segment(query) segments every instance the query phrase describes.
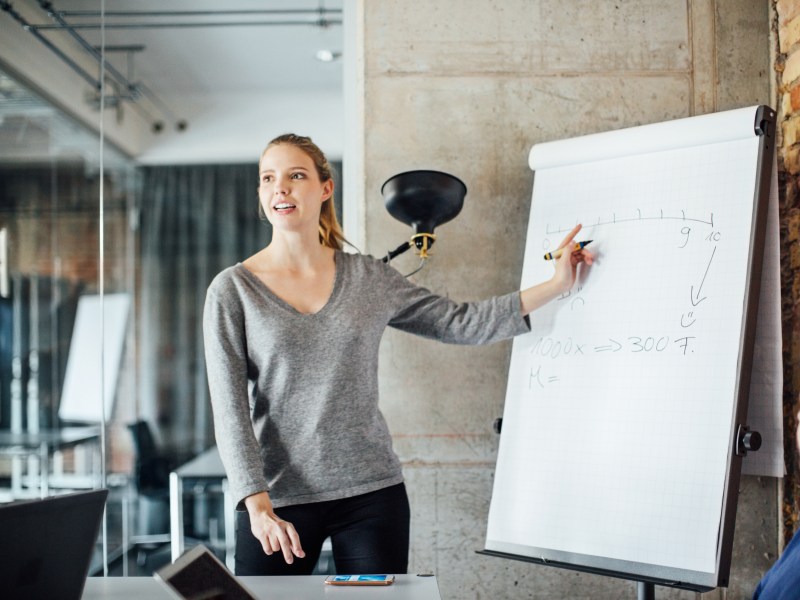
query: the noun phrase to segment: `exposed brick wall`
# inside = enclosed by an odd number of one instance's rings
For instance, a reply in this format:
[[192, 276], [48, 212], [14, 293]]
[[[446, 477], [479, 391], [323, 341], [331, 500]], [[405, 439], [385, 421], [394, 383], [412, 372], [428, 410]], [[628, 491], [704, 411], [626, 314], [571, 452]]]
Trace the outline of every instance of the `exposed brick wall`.
[[783, 510], [785, 541], [800, 527], [800, 459], [795, 440], [800, 393], [800, 0], [774, 0], [777, 17], [777, 38], [778, 50], [775, 62], [779, 100], [780, 138], [778, 142], [778, 162], [780, 185], [781, 257], [784, 382], [784, 415], [785, 433], [784, 440], [787, 474], [784, 484]]

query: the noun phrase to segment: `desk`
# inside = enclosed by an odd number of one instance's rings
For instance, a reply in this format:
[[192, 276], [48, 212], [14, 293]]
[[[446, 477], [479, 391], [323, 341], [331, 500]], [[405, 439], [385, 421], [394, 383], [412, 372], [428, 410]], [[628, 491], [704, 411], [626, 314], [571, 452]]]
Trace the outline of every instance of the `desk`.
[[[422, 577], [415, 575], [398, 575], [395, 583], [389, 586], [374, 587], [332, 586], [323, 584], [325, 576], [241, 577], [241, 582], [259, 598], [265, 600], [367, 600], [371, 598], [398, 600], [441, 600], [436, 577]], [[150, 577], [110, 578], [89, 577], [82, 596], [82, 600], [140, 600], [144, 598], [151, 600], [168, 599], [173, 598], [163, 584]]]
[[[100, 428], [96, 425], [87, 427], [68, 427], [57, 429], [42, 430], [37, 433], [22, 432], [14, 433], [7, 431], [0, 432], [0, 454], [18, 457], [34, 457], [38, 459], [39, 465], [39, 491], [36, 495], [43, 498], [49, 495], [50, 481], [50, 457], [56, 450], [61, 450], [87, 442], [94, 442], [99, 451]], [[14, 499], [25, 496], [23, 486], [22, 465], [15, 464], [12, 468], [12, 495]], [[88, 487], [97, 487], [96, 483]]]
[[228, 491], [227, 477], [216, 447], [212, 447], [170, 473], [170, 523], [171, 557], [174, 562], [184, 551], [183, 488], [185, 481], [208, 480], [221, 482], [224, 500], [225, 538], [226, 551], [225, 555], [227, 567], [233, 571], [234, 525], [234, 507]]

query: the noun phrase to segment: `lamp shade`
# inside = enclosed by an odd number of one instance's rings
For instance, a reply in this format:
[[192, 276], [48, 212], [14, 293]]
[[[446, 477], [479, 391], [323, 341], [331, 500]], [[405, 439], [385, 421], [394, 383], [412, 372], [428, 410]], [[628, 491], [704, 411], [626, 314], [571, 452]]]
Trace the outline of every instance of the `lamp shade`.
[[424, 233], [432, 234], [436, 227], [454, 218], [461, 210], [467, 190], [466, 185], [459, 179], [446, 173], [432, 170], [416, 170], [397, 174], [386, 181], [381, 188], [387, 210], [396, 219], [413, 227], [416, 234]]

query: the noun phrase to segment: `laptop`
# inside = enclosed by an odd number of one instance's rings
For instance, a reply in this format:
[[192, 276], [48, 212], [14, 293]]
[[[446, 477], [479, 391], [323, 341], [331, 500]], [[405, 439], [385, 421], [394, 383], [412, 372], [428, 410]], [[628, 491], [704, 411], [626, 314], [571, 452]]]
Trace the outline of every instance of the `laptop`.
[[154, 573], [154, 578], [161, 582], [171, 593], [172, 597], [179, 600], [256, 600], [256, 596], [242, 584], [208, 548], [200, 544], [182, 554], [175, 562], [162, 568]]
[[39, 500], [0, 504], [0, 595], [6, 600], [30, 600], [41, 599], [80, 600], [88, 573], [100, 526], [108, 490], [103, 489], [55, 496]]

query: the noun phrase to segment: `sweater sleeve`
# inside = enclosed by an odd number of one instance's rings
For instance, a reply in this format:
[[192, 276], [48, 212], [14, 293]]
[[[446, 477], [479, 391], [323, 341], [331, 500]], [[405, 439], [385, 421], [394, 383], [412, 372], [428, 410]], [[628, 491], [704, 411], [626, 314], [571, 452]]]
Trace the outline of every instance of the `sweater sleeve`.
[[215, 288], [213, 282], [207, 293], [203, 317], [203, 324], [206, 366], [213, 414], [216, 441], [229, 481], [232, 495], [238, 510], [244, 510], [243, 501], [247, 496], [268, 490], [258, 444], [254, 432], [250, 416], [247, 380], [247, 352], [242, 305], [236, 294], [234, 286]]
[[435, 294], [423, 287], [415, 285], [391, 267], [386, 266], [386, 275], [390, 288], [388, 293], [393, 299], [396, 311], [389, 323], [392, 327], [414, 334], [452, 344], [477, 345], [494, 343], [530, 331], [529, 319], [521, 315], [520, 296], [518, 291], [477, 302], [458, 303], [446, 297]]

